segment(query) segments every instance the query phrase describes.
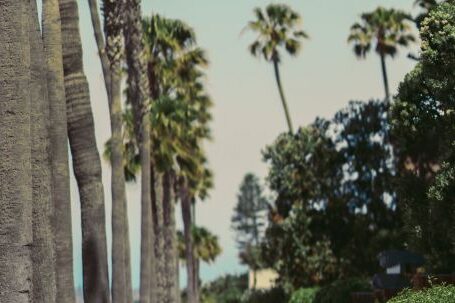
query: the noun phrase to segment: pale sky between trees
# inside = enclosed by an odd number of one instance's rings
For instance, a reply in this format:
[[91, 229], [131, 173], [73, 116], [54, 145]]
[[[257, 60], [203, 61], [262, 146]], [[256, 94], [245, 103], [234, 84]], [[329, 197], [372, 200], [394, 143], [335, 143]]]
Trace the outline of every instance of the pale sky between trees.
[[[215, 188], [206, 202], [198, 204], [196, 220], [199, 225], [207, 226], [219, 237], [223, 252], [214, 265], [202, 267], [202, 280], [207, 281], [225, 273], [239, 273], [246, 269], [239, 264], [233, 233], [230, 228], [230, 221], [238, 187], [245, 173], [253, 172], [264, 178], [266, 170], [261, 155], [261, 150], [279, 134], [287, 129], [273, 75], [272, 65], [251, 57], [247, 48], [253, 37], [250, 33], [240, 34], [247, 22], [252, 19], [254, 7], [267, 5], [271, 1], [257, 0], [143, 0], [143, 14], [158, 13], [170, 18], [179, 18], [194, 27], [201, 47], [207, 50], [211, 64], [207, 75], [208, 87], [215, 104], [212, 127], [214, 140], [206, 146], [211, 166], [215, 174]], [[372, 52], [366, 60], [358, 61], [346, 41], [350, 26], [357, 20], [362, 12], [371, 11], [380, 5], [411, 11], [414, 0], [284, 0], [272, 2], [289, 4], [302, 15], [304, 29], [310, 36], [310, 40], [304, 42], [302, 53], [296, 58], [284, 58], [281, 69], [284, 86], [295, 127], [309, 124], [317, 116], [329, 117], [347, 104], [349, 100], [368, 100], [374, 98], [384, 98], [379, 57]], [[79, 4], [86, 73], [89, 81], [95, 118], [97, 142], [100, 152], [104, 149], [103, 145], [110, 136], [108, 107], [99, 58], [97, 53], [86, 0], [80, 0]], [[140, 186], [134, 184], [127, 187], [131, 241], [133, 276], [133, 288], [139, 288]], [[71, 180], [72, 192], [75, 275], [77, 289], [82, 286], [80, 213], [76, 183], [73, 176]], [[395, 94], [399, 82], [416, 63], [406, 58], [408, 51], [402, 51], [394, 61], [389, 59], [388, 68], [391, 93]], [[103, 160], [103, 180], [105, 191], [109, 244], [111, 239], [110, 220], [110, 168], [108, 162]]]

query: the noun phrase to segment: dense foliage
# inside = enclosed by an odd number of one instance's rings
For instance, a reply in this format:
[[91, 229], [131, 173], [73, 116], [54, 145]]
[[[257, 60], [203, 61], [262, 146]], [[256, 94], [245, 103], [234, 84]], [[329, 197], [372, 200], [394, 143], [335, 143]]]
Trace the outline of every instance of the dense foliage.
[[219, 278], [209, 283], [204, 285], [202, 289], [202, 303], [239, 303], [244, 293], [248, 287], [248, 274], [243, 274], [241, 275], [227, 275]]
[[332, 120], [317, 119], [310, 127], [300, 129], [295, 135], [284, 134], [264, 150], [264, 159], [270, 166], [268, 177], [269, 186], [276, 196], [275, 207], [270, 214], [270, 223], [264, 243], [264, 259], [279, 272], [283, 282], [298, 289], [303, 286], [323, 284], [348, 275], [367, 275], [378, 271], [376, 257], [381, 250], [400, 247], [402, 242], [400, 235], [401, 222], [396, 202], [396, 195], [392, 185], [396, 170], [393, 152], [390, 141], [389, 126], [387, 120], [388, 104], [376, 101], [364, 102], [351, 102], [348, 107], [338, 112]]
[[351, 292], [370, 291], [372, 286], [365, 280], [361, 279], [350, 279], [348, 280], [340, 280], [333, 283], [327, 286], [321, 288], [317, 293], [313, 302], [314, 303], [351, 303]]
[[413, 303], [417, 302], [422, 303], [455, 303], [455, 286], [436, 286], [431, 288], [430, 288], [419, 291], [406, 290], [398, 296], [390, 300], [389, 303]]
[[294, 292], [293, 293], [288, 303], [313, 303], [314, 300], [319, 289], [320, 288], [301, 288]]
[[393, 135], [401, 173], [398, 180], [398, 198], [404, 211], [409, 247], [426, 255], [431, 270], [435, 272], [452, 272], [455, 268], [455, 203], [454, 199], [455, 187], [455, 155], [453, 151], [455, 134], [455, 57], [455, 5], [451, 0], [432, 9], [421, 25], [421, 60], [414, 70], [408, 74], [400, 86], [398, 96], [392, 110]]
[[288, 303], [289, 298], [285, 291], [281, 287], [277, 287], [267, 290], [250, 290], [245, 293], [242, 298], [241, 303]]

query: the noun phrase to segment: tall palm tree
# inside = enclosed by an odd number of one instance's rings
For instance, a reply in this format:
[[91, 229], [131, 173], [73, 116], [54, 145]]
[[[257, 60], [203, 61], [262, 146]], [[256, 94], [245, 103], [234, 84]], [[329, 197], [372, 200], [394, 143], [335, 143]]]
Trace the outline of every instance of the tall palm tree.
[[[65, 80], [66, 106], [68, 114], [68, 136], [72, 154], [74, 171], [80, 194], [82, 229], [83, 276], [84, 280], [84, 302], [89, 303], [104, 303], [110, 301], [108, 270], [104, 193], [102, 180], [101, 163], [96, 141], [93, 115], [91, 107], [88, 83], [83, 68], [82, 48], [79, 27], [78, 5], [76, 0], [59, 0], [63, 41], [63, 60]], [[57, 298], [58, 302], [66, 302], [64, 298]]]
[[[194, 241], [193, 254], [195, 257], [195, 265], [196, 269], [195, 274], [195, 279], [199, 282], [199, 275], [200, 261], [209, 264], [213, 263], [216, 259], [222, 252], [222, 250], [219, 244], [218, 237], [210, 232], [209, 230], [203, 227], [199, 227], [193, 226], [191, 231]], [[178, 245], [179, 257], [182, 261], [187, 262], [186, 255], [186, 242], [184, 238], [184, 234], [179, 231], [178, 234]]]
[[308, 36], [303, 30], [297, 29], [301, 22], [301, 18], [297, 12], [287, 5], [281, 4], [269, 4], [264, 11], [260, 8], [254, 9], [255, 20], [250, 22], [246, 27], [258, 35], [255, 41], [251, 44], [249, 48], [252, 55], [258, 57], [263, 56], [265, 60], [272, 63], [274, 67], [275, 76], [285, 115], [289, 130], [293, 134], [293, 127], [280, 76], [279, 65], [281, 62], [281, 49], [283, 49], [292, 56], [296, 56], [301, 48], [301, 43], [303, 39], [308, 38]]
[[120, 67], [123, 50], [122, 38], [124, 17], [123, 10], [123, 2], [103, 1], [104, 23], [104, 37], [99, 16], [97, 0], [89, 0], [91, 19], [100, 58], [109, 105], [112, 136], [108, 143], [105, 155], [107, 159], [111, 164], [111, 170], [112, 206], [112, 232], [113, 236], [112, 251], [112, 301], [133, 303], [131, 272], [131, 264], [128, 217], [125, 182], [126, 177], [123, 173], [123, 161], [124, 153], [128, 150], [123, 150], [122, 127], [121, 80], [121, 72]]
[[[123, 158], [122, 117], [121, 90], [121, 60], [123, 52], [123, 2], [119, 1], [114, 2], [110, 1], [103, 1], [105, 44], [100, 28], [96, 28], [95, 35], [99, 48], [99, 53], [102, 58], [101, 63], [109, 66], [103, 66], [103, 71], [109, 74], [105, 76], [105, 83], [108, 99], [111, 125], [110, 154], [111, 171], [112, 175], [111, 181], [112, 199], [112, 292], [112, 301], [115, 303], [132, 302], [132, 293], [130, 259], [130, 253], [126, 199], [125, 176], [123, 170]], [[95, 15], [92, 14], [92, 18], [98, 19], [97, 14], [97, 9], [95, 9]], [[94, 27], [99, 26], [99, 22], [93, 22]], [[92, 6], [97, 4], [95, 1], [90, 1]]]
[[160, 183], [162, 187], [162, 203], [159, 198], [154, 199], [155, 226], [157, 267], [159, 277], [164, 279], [158, 280], [160, 297], [164, 300], [176, 301], [179, 287], [177, 283], [178, 267], [176, 263], [176, 236], [174, 201], [176, 196], [174, 192], [177, 180], [176, 160], [185, 148], [185, 143], [188, 139], [185, 130], [189, 125], [184, 124], [191, 120], [186, 117], [188, 103], [182, 90], [183, 86], [192, 78], [186, 79], [188, 64], [207, 64], [205, 54], [195, 46], [195, 35], [193, 30], [183, 22], [155, 15], [143, 20], [148, 63], [148, 72], [150, 83], [150, 95], [155, 101], [151, 110], [153, 114], [152, 124], [154, 128], [152, 135], [154, 150], [152, 154], [155, 165], [154, 172], [161, 172], [163, 179]]
[[27, 11], [30, 4], [28, 0], [7, 0], [2, 2], [0, 12], [0, 40], [6, 47], [0, 47], [0, 83], [2, 83], [0, 91], [0, 158], [0, 235], [0, 282], [0, 302], [31, 302], [31, 291], [32, 271], [30, 245], [32, 241], [32, 189], [30, 121], [30, 56], [28, 15]]
[[149, 103], [149, 80], [147, 76], [147, 66], [144, 60], [144, 50], [140, 0], [125, 0], [125, 25], [124, 30], [125, 44], [129, 46], [125, 50], [126, 55], [127, 69], [127, 97], [130, 101], [133, 109], [134, 123], [136, 138], [139, 148], [141, 168], [141, 270], [140, 303], [156, 302], [156, 283], [155, 264], [151, 264], [155, 261], [153, 248], [155, 239], [152, 231], [153, 221], [152, 223], [151, 176], [151, 166], [150, 119], [148, 111]]
[[31, 73], [30, 94], [35, 97], [31, 103], [31, 137], [32, 142], [31, 147], [33, 204], [33, 243], [32, 250], [33, 272], [33, 290], [32, 301], [38, 303], [55, 302], [56, 294], [54, 240], [51, 222], [51, 218], [53, 214], [52, 199], [52, 184], [49, 152], [50, 148], [49, 121], [49, 106], [43, 45], [36, 1], [30, 0], [30, 49], [34, 51], [31, 60]]
[[376, 52], [380, 57], [385, 93], [385, 100], [390, 101], [390, 94], [386, 64], [386, 57], [389, 56], [393, 58], [397, 53], [399, 47], [408, 47], [410, 43], [415, 41], [415, 37], [412, 32], [411, 24], [408, 22], [412, 20], [410, 15], [402, 11], [393, 9], [388, 9], [379, 7], [372, 12], [361, 14], [361, 23], [356, 23], [352, 25], [350, 34], [348, 38], [348, 43], [353, 43], [355, 55], [359, 58], [365, 58], [373, 46]]
[[54, 225], [56, 258], [57, 302], [75, 302], [73, 277], [72, 238], [69, 175], [68, 152], [68, 146], [67, 109], [65, 93], [62, 40], [62, 31], [60, 19], [59, 4], [57, 0], [44, 0], [43, 5], [43, 19], [42, 23], [43, 31], [43, 39], [47, 70], [48, 92], [50, 108], [50, 126], [52, 169], [52, 190], [54, 213]]

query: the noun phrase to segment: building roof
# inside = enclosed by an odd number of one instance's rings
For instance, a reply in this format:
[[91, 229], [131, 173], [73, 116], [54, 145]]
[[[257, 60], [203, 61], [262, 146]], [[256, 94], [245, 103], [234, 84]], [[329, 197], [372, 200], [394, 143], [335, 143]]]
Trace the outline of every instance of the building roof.
[[389, 268], [398, 265], [410, 265], [421, 266], [425, 264], [425, 259], [421, 255], [404, 250], [387, 250], [389, 251], [384, 251], [379, 254], [378, 257], [380, 265], [384, 268]]

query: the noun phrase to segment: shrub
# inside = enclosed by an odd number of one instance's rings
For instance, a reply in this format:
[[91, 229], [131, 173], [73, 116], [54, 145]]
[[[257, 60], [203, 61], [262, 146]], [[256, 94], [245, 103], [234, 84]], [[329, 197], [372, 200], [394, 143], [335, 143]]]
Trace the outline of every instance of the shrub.
[[246, 292], [242, 298], [242, 303], [287, 303], [289, 299], [286, 293], [282, 288], [277, 287], [269, 290], [250, 290]]
[[290, 303], [313, 303], [317, 292], [320, 288], [301, 288], [293, 293], [289, 302]]
[[365, 279], [355, 278], [354, 279], [340, 280], [332, 283], [327, 286], [323, 287], [318, 291], [316, 295], [313, 303], [351, 303], [351, 292], [367, 291], [371, 291], [371, 286]]
[[201, 303], [240, 303], [243, 293], [247, 290], [248, 286], [248, 277], [246, 273], [241, 275], [228, 275], [220, 277], [213, 281], [204, 285], [202, 288]]
[[455, 303], [455, 286], [437, 286], [430, 288], [419, 291], [406, 290], [396, 297], [388, 301], [390, 303], [417, 303]]

